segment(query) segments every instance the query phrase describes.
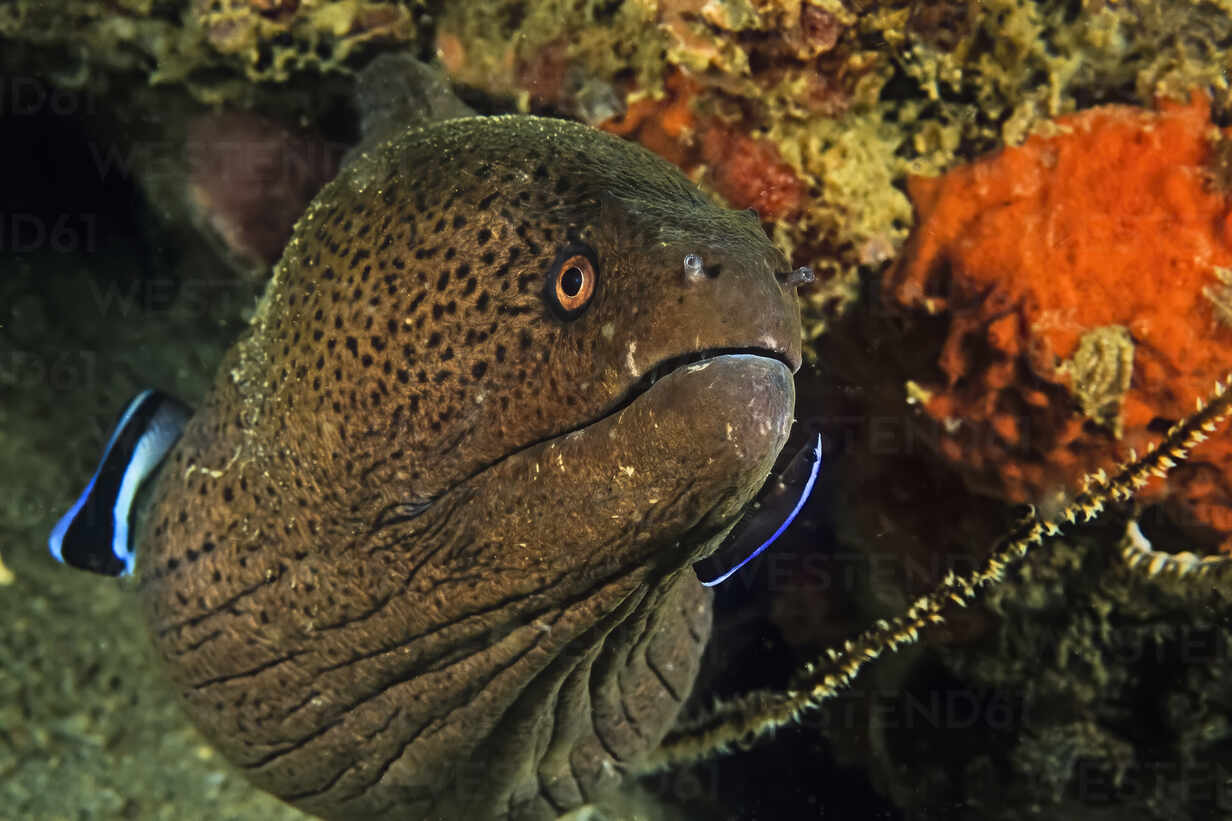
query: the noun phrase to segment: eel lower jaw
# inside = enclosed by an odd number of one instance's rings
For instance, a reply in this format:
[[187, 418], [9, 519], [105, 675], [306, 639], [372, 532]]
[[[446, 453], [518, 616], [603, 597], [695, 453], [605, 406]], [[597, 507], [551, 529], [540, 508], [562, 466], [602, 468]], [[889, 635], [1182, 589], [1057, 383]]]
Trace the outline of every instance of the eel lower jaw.
[[648, 391], [662, 378], [682, 368], [693, 366], [725, 356], [756, 356], [777, 361], [793, 373], [799, 368], [799, 362], [792, 362], [783, 351], [768, 348], [754, 347], [715, 347], [688, 352], [663, 359], [644, 372], [640, 378], [626, 389], [620, 398], [603, 416], [620, 411]]
[[566, 439], [579, 432], [603, 423], [620, 414], [653, 390], [660, 381], [675, 375], [686, 375], [690, 371], [702, 370], [709, 364], [722, 360], [745, 359], [762, 364], [774, 363], [782, 368], [782, 380], [789, 395], [786, 423], [790, 426], [790, 408], [794, 403], [794, 392], [791, 387], [791, 376], [800, 363], [793, 363], [785, 353], [767, 348], [751, 347], [720, 348], [716, 347], [689, 352], [664, 359], [647, 371], [614, 402], [599, 414], [584, 423], [528, 444], [517, 450], [481, 467], [432, 499], [405, 500], [385, 508], [371, 526], [373, 532], [392, 525], [403, 524], [418, 517], [432, 507], [441, 497], [510, 459]]

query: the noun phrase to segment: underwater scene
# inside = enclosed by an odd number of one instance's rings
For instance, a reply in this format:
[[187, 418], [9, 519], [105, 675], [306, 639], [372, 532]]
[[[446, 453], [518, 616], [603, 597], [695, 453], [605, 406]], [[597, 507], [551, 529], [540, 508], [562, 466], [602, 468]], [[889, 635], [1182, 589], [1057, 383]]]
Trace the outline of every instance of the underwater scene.
[[1213, 0], [5, 0], [0, 14], [0, 819], [138, 819], [488, 821], [727, 819], [1177, 821], [1232, 819], [1232, 349], [1232, 1]]

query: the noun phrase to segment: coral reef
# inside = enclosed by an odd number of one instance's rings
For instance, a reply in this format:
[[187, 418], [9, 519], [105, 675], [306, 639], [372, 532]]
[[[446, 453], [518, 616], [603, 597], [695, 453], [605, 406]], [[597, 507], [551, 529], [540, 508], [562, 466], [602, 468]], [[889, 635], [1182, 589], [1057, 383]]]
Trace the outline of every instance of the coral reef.
[[291, 0], [191, 0], [191, 15], [204, 34], [205, 42], [219, 54], [236, 58], [250, 80], [286, 80], [292, 73], [305, 70], [328, 70], [345, 65], [348, 58], [368, 43], [406, 43], [412, 41], [416, 31], [414, 7], [423, 3], [394, 4], [369, 0], [348, 0], [326, 3]]
[[[1108, 818], [1107, 802], [1116, 802], [1116, 818], [1205, 817], [1224, 796], [1228, 700], [1219, 695], [1230, 671], [1223, 630], [1232, 564], [1216, 561], [1201, 576], [1142, 575], [1108, 547], [1118, 540], [1119, 512], [1051, 539], [1068, 522], [1091, 520], [1130, 491], [1204, 444], [1232, 410], [1232, 390], [1220, 382], [1209, 404], [1169, 430], [1157, 448], [1135, 460], [1085, 478], [1085, 490], [1051, 514], [1030, 511], [981, 558], [966, 555], [965, 566], [942, 572], [930, 593], [898, 602], [836, 652], [832, 647], [795, 673], [787, 691], [748, 693], [668, 736], [662, 755], [689, 754], [676, 733], [700, 733], [732, 743], [766, 733], [776, 712], [808, 723], [833, 741], [838, 760], [859, 768], [910, 817], [1023, 818], [1049, 804], [1060, 818]], [[882, 554], [897, 538], [892, 530], [907, 518], [939, 521], [945, 510], [927, 510], [934, 498], [944, 504], [945, 487], [930, 492], [913, 489], [916, 506], [903, 510], [884, 503], [881, 527], [866, 527], [856, 538], [870, 564], [867, 589], [857, 592], [847, 573], [836, 573], [830, 550], [806, 552], [784, 588], [782, 568], [770, 580], [777, 602], [796, 588], [812, 602], [843, 618], [835, 596], [857, 594], [866, 608], [876, 596], [876, 558], [901, 567], [900, 557]], [[898, 644], [912, 642], [927, 628], [931, 647], [878, 665], [849, 691], [811, 715], [807, 701], [849, 679], [862, 664]], [[931, 626], [968, 613], [946, 605], [969, 601], [985, 583], [991, 591], [964, 630], [939, 632]], [[959, 490], [949, 512], [981, 516], [987, 511]], [[872, 458], [905, 465], [902, 451], [873, 448]], [[940, 544], [957, 531], [952, 523], [932, 531]], [[872, 495], [897, 493], [885, 485]], [[958, 806], [938, 812], [952, 798]], [[1125, 539], [1138, 528], [1131, 520]], [[866, 454], [846, 453], [847, 462]]]
[[778, 241], [822, 275], [806, 318], [815, 337], [859, 297], [859, 277], [892, 258], [911, 221], [910, 207], [897, 185], [909, 174], [937, 173], [961, 157], [1024, 139], [1037, 122], [1101, 101], [1142, 101], [1201, 85], [1212, 89], [1221, 110], [1229, 105], [1228, 75], [1232, 22], [1225, 3], [1099, 3], [1080, 8], [1029, 0], [996, 0], [981, 4], [897, 2], [863, 4], [808, 0], [671, 0], [625, 3], [497, 0], [480, 6], [461, 4], [443, 9], [434, 28], [438, 54], [455, 79], [489, 94], [513, 96], [521, 107], [550, 107], [635, 136], [666, 156], [698, 171], [699, 182], [745, 206], [762, 178], [774, 179], [777, 189], [803, 192], [801, 201], [763, 215]]
[[833, 706], [817, 729], [833, 741], [840, 762], [861, 770], [910, 817], [943, 817], [936, 808], [961, 795], [960, 818], [1019, 819], [1038, 813], [1064, 819], [1169, 819], [1226, 818], [1226, 774], [1232, 766], [1227, 750], [1230, 703], [1226, 695], [1232, 672], [1227, 632], [1220, 625], [1229, 603], [1225, 592], [1166, 577], [1149, 578], [1125, 566], [1115, 552], [1101, 548], [1116, 535], [1112, 523], [1061, 539], [987, 594], [977, 615], [984, 629], [960, 642], [934, 645], [920, 655], [880, 670]]
[[[1024, 139], [1036, 122], [1099, 102], [1142, 102], [1197, 86], [1213, 89], [1219, 109], [1228, 107], [1232, 21], [1227, 0], [1085, 4], [1080, 8], [1039, 0], [842, 2], [838, 0], [502, 0], [471, 2], [347, 0], [102, 0], [72, 3], [72, 14], [61, 14], [54, 4], [23, 0], [0, 8], [0, 36], [7, 39], [9, 59], [41, 62], [61, 80], [119, 96], [130, 82], [181, 85], [202, 103], [276, 107], [283, 113], [317, 118], [312, 101], [289, 92], [310, 89], [313, 79], [345, 77], [382, 49], [433, 46], [453, 78], [490, 98], [508, 97], [522, 108], [549, 108], [635, 135], [696, 171], [701, 182], [736, 202], [759, 208], [778, 241], [821, 274], [808, 317], [812, 337], [859, 298], [859, 277], [892, 258], [911, 222], [911, 207], [898, 186], [908, 173], [936, 173], [963, 156]], [[282, 83], [282, 100], [263, 93], [264, 83]], [[771, 194], [761, 197], [760, 179], [774, 179]]]
[[[1050, 554], [1028, 562], [1022, 573], [989, 594], [984, 605], [999, 618], [977, 652], [942, 650], [948, 668], [970, 686], [1005, 694], [1020, 706], [1021, 722], [998, 752], [986, 750], [979, 756], [989, 784], [973, 794], [991, 819], [1005, 815], [996, 808], [1021, 801], [1030, 790], [1055, 805], [1061, 817], [1091, 817], [1102, 803], [1116, 802], [1139, 818], [1223, 817], [1227, 810], [1225, 774], [1232, 763], [1227, 754], [1229, 701], [1225, 694], [1232, 672], [1229, 638], [1221, 624], [1228, 605], [1227, 576], [1213, 587], [1170, 576], [1147, 577], [1124, 565], [1114, 551], [1099, 550], [1098, 543], [1114, 537], [1114, 523], [1078, 540], [1061, 542]], [[1146, 733], [1141, 722], [1144, 708], [1154, 726]]]
[[[936, 363], [942, 379], [911, 387], [923, 410], [945, 428], [939, 447], [979, 487], [1009, 501], [1037, 503], [1072, 485], [1080, 475], [1141, 450], [1184, 414], [1232, 364], [1232, 331], [1223, 317], [1224, 273], [1232, 264], [1232, 197], [1216, 183], [1212, 165], [1221, 136], [1209, 124], [1209, 99], [1197, 94], [1189, 105], [1163, 103], [1158, 112], [1123, 106], [1104, 106], [1054, 120], [1047, 132], [938, 178], [912, 178], [908, 186], [919, 220], [899, 262], [885, 278], [886, 298], [894, 305], [948, 318], [945, 341]], [[1184, 520], [1203, 523], [1227, 538], [1232, 535], [1232, 445], [1225, 440], [1204, 448], [1201, 457], [1139, 497], [1146, 503], [1170, 496]]]
[[771, 222], [800, 215], [804, 197], [803, 185], [793, 170], [783, 161], [773, 143], [751, 137], [716, 117], [698, 118], [689, 106], [696, 87], [678, 72], [667, 79], [668, 96], [660, 100], [643, 99], [633, 103], [620, 119], [603, 121], [601, 127], [614, 133], [635, 139], [703, 179], [734, 208], [753, 208], [764, 221]]
[[201, 103], [252, 103], [255, 82], [286, 82], [301, 76], [348, 72], [348, 66], [383, 47], [416, 43], [423, 11], [423, 2], [390, 3], [373, 0], [135, 0], [68, 2], [17, 1], [0, 7], [0, 31], [10, 55], [19, 52], [24, 66], [41, 63], [64, 84], [123, 92], [108, 81], [118, 76], [136, 76], [140, 83], [182, 85]]

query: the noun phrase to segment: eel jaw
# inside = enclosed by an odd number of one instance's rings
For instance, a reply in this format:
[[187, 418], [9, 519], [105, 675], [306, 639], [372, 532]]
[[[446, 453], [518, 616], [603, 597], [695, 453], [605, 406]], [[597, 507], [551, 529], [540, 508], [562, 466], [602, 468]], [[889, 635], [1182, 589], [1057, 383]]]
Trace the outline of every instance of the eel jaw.
[[619, 398], [606, 410], [587, 425], [613, 413], [619, 412], [648, 391], [661, 379], [682, 368], [692, 366], [726, 356], [756, 356], [777, 361], [793, 373], [797, 370], [800, 364], [791, 362], [787, 355], [781, 351], [762, 347], [715, 347], [691, 351], [662, 359], [644, 372], [638, 380], [631, 384]]

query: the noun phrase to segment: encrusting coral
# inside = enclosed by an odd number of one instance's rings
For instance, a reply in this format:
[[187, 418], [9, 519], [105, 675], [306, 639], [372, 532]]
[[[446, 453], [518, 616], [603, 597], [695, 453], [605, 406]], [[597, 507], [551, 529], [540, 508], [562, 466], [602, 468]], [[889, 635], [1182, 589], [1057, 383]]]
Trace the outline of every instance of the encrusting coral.
[[667, 79], [668, 96], [658, 100], [644, 98], [631, 104], [622, 118], [604, 121], [599, 127], [619, 135], [635, 139], [689, 172], [706, 176], [712, 188], [734, 208], [753, 208], [767, 222], [798, 216], [804, 205], [804, 186], [791, 167], [784, 162], [772, 142], [753, 138], [717, 117], [698, 117], [690, 106], [697, 86], [680, 72]]
[[441, 61], [456, 80], [491, 94], [512, 96], [522, 108], [551, 108], [630, 135], [695, 172], [699, 182], [744, 207], [761, 179], [773, 180], [772, 190], [801, 193], [762, 215], [778, 243], [791, 252], [795, 263], [814, 266], [822, 282], [810, 293], [805, 313], [809, 336], [817, 336], [859, 298], [859, 278], [893, 257], [911, 222], [910, 205], [897, 185], [909, 174], [937, 174], [962, 157], [1022, 140], [1036, 123], [1096, 102], [1175, 93], [1193, 87], [1210, 87], [1221, 106], [1228, 104], [1228, 44], [1232, 39], [1232, 17], [1220, 3], [1089, 4], [1082, 9], [1031, 0], [856, 4], [825, 0], [666, 0], [624, 3], [498, 0], [478, 6], [462, 2], [441, 11], [434, 34]]
[[[454, 80], [492, 98], [509, 97], [520, 108], [552, 109], [597, 124], [625, 127], [637, 121], [636, 135], [671, 135], [658, 146], [689, 159], [702, 185], [758, 208], [757, 181], [768, 175], [785, 196], [771, 196], [763, 215], [777, 242], [820, 274], [804, 315], [812, 338], [860, 298], [859, 278], [893, 257], [911, 222], [910, 205], [897, 184], [909, 173], [938, 173], [957, 158], [1022, 140], [1035, 123], [1097, 102], [1168, 95], [1193, 87], [1210, 87], [1219, 106], [1227, 106], [1232, 19], [1227, 1], [1060, 4], [1036, 0], [846, 3], [836, 0], [491, 0], [483, 2], [344, 0], [85, 0], [61, 15], [53, 2], [22, 0], [0, 7], [0, 35], [8, 39], [0, 63], [34, 54], [66, 82], [129, 100], [133, 85], [183, 86], [200, 103], [273, 107], [287, 121], [317, 119], [322, 95], [383, 49], [433, 49]], [[675, 129], [686, 113], [699, 127]]]

